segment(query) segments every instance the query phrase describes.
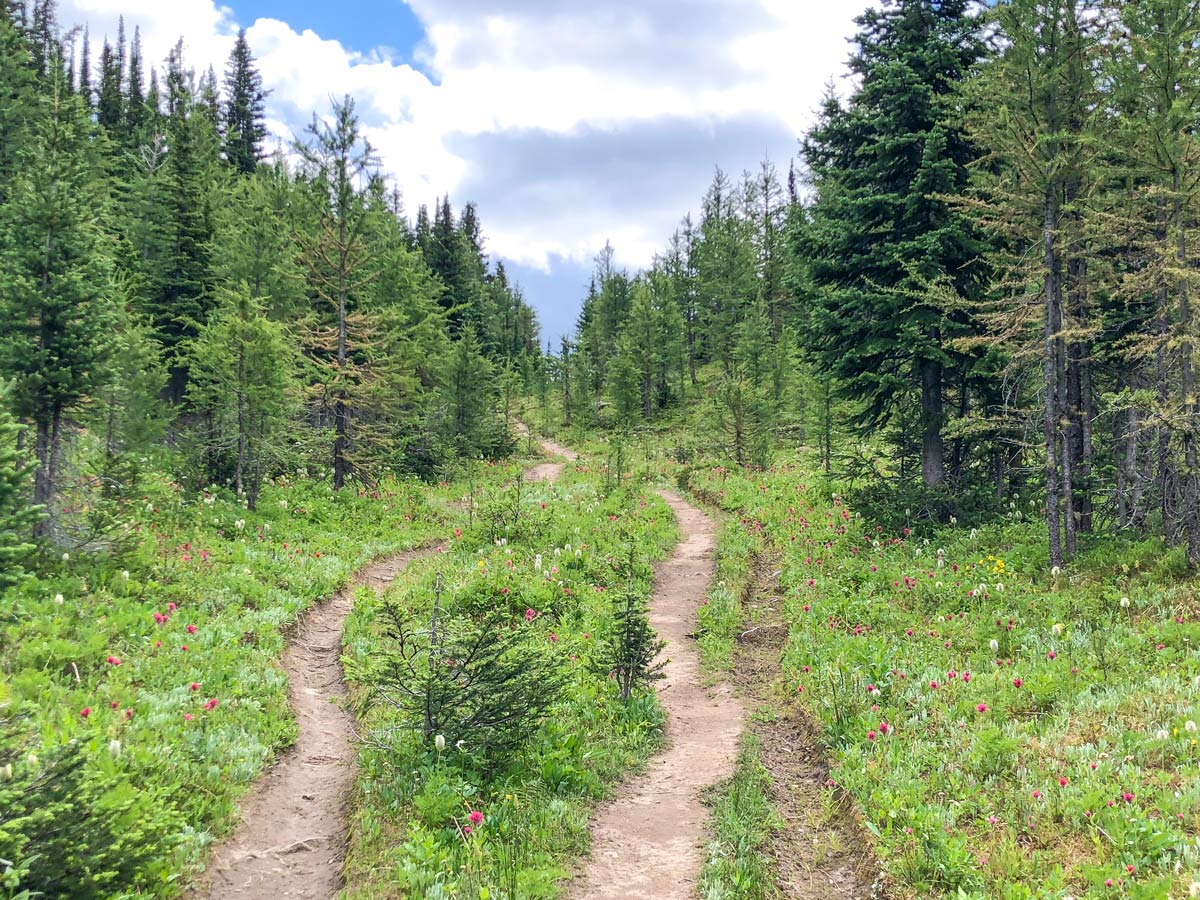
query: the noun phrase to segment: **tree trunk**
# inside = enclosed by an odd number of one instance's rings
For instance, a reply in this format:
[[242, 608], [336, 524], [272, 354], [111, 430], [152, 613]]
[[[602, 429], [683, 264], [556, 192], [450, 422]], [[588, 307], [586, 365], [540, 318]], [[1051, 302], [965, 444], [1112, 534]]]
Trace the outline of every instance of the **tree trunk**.
[[945, 475], [944, 446], [942, 432], [943, 403], [942, 398], [942, 369], [940, 363], [932, 360], [924, 360], [920, 363], [922, 448], [921, 455], [922, 478], [927, 487], [937, 487], [943, 483]]
[[1058, 424], [1057, 419], [1058, 394], [1057, 375], [1058, 269], [1055, 245], [1056, 208], [1054, 180], [1048, 177], [1044, 200], [1044, 258], [1045, 304], [1043, 346], [1043, 393], [1044, 397], [1043, 426], [1045, 449], [1045, 467], [1046, 519], [1048, 534], [1049, 560], [1050, 566], [1061, 566], [1063, 562], [1059, 508]]
[[346, 456], [348, 437], [348, 411], [345, 388], [348, 334], [347, 317], [347, 269], [346, 224], [344, 215], [339, 217], [339, 249], [338, 290], [337, 369], [339, 382], [334, 409], [335, 438], [333, 448], [334, 488], [339, 491], [344, 487], [349, 468]]
[[1179, 170], [1176, 169], [1173, 181], [1176, 236], [1176, 260], [1180, 273], [1178, 280], [1180, 344], [1180, 387], [1183, 403], [1183, 424], [1184, 468], [1182, 474], [1183, 507], [1181, 516], [1187, 542], [1187, 559], [1189, 567], [1195, 570], [1200, 564], [1200, 475], [1197, 471], [1197, 407], [1192, 366], [1192, 346], [1189, 286], [1186, 272], [1188, 265], [1186, 234]]

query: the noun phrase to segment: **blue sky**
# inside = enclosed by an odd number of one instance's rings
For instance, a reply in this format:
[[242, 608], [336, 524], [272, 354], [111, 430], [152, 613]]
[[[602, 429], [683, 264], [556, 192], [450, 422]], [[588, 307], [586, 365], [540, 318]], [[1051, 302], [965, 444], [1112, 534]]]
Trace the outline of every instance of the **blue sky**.
[[269, 89], [268, 124], [283, 139], [302, 129], [313, 113], [327, 110], [330, 96], [354, 95], [366, 131], [404, 195], [410, 213], [448, 192], [455, 206], [477, 202], [492, 258], [502, 258], [538, 312], [546, 338], [554, 342], [574, 324], [595, 254], [610, 240], [620, 264], [632, 270], [647, 265], [685, 213], [694, 210], [717, 165], [736, 176], [768, 156], [785, 173], [799, 135], [809, 125], [828, 82], [842, 83], [852, 21], [868, 0], [609, 0], [602, 4], [573, 0], [339, 0], [335, 3], [267, 0], [59, 0], [62, 24], [88, 23], [94, 38], [115, 34], [118, 13], [141, 28], [147, 57], [159, 61], [182, 34], [189, 64], [221, 70], [238, 27], [244, 27]]

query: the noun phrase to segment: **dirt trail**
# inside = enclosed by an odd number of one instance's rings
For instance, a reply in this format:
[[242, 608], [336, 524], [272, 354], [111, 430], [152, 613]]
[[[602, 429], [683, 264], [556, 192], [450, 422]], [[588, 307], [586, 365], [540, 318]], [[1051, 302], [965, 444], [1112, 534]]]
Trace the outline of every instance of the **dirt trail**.
[[743, 718], [741, 705], [724, 685], [714, 692], [704, 689], [698, 650], [693, 637], [697, 607], [703, 598], [713, 574], [714, 530], [707, 516], [671, 491], [660, 492], [675, 513], [684, 537], [670, 559], [658, 566], [650, 618], [660, 637], [668, 642], [666, 676], [658, 693], [667, 712], [668, 749], [652, 761], [647, 772], [622, 788], [613, 802], [603, 809], [592, 825], [593, 849], [591, 858], [576, 879], [570, 896], [576, 900], [619, 898], [626, 900], [668, 900], [694, 897], [701, 865], [706, 811], [699, 796], [706, 787], [732, 775]]
[[302, 620], [281, 662], [289, 677], [289, 699], [300, 729], [296, 742], [262, 778], [241, 805], [242, 820], [235, 832], [214, 853], [200, 883], [189, 895], [190, 900], [272, 900], [276, 898], [328, 900], [339, 891], [346, 836], [346, 802], [354, 781], [354, 720], [339, 702], [347, 695], [340, 665], [343, 623], [352, 608], [355, 588], [364, 585], [379, 589], [386, 587], [414, 559], [430, 551], [416, 550], [396, 554], [367, 565], [332, 599], [315, 606]]
[[752, 717], [749, 729], [760, 741], [762, 763], [771, 775], [771, 801], [788, 826], [775, 832], [768, 850], [774, 858], [778, 890], [788, 900], [866, 900], [883, 895], [871, 842], [848, 797], [826, 793], [829, 770], [826, 747], [817, 724], [781, 687], [781, 654], [789, 636], [776, 579], [768, 560], [760, 560], [745, 609], [746, 619], [735, 651], [734, 680], [750, 706], [761, 707], [770, 714]]
[[[535, 465], [526, 471], [525, 478], [528, 482], [553, 481], [558, 479], [565, 467], [564, 463], [548, 462]], [[561, 457], [569, 461], [575, 461], [578, 457], [577, 453], [553, 441], [546, 439], [541, 439], [540, 444], [542, 452], [549, 456]], [[524, 436], [528, 436], [528, 431], [523, 424], [519, 424], [517, 430]]]
[[[262, 777], [253, 791], [241, 804], [242, 820], [233, 835], [216, 848], [206, 870], [187, 900], [276, 900], [331, 900], [342, 887], [342, 867], [347, 836], [346, 808], [355, 777], [354, 719], [339, 702], [347, 695], [340, 665], [343, 623], [352, 608], [355, 588], [366, 585], [380, 590], [390, 584], [411, 561], [431, 551], [413, 550], [388, 557], [361, 568], [347, 587], [328, 601], [313, 607], [301, 622], [281, 662], [289, 678], [289, 700], [299, 725], [298, 739]], [[547, 463], [532, 467], [525, 475], [530, 480], [556, 480], [565, 464]], [[577, 454], [553, 442], [542, 442], [543, 452], [574, 460]]]

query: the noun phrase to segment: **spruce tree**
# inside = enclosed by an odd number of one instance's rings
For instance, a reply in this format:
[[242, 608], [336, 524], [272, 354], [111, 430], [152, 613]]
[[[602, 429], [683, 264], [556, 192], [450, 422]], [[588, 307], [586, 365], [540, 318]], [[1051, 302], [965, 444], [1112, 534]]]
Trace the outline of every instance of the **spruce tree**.
[[122, 87], [122, 73], [119, 56], [106, 39], [100, 54], [100, 78], [97, 94], [96, 114], [98, 123], [114, 138], [118, 138], [125, 123]]
[[265, 100], [269, 92], [264, 90], [262, 77], [257, 69], [243, 28], [239, 32], [226, 68], [224, 84], [226, 97], [223, 119], [223, 150], [226, 161], [238, 172], [247, 175], [256, 169], [263, 155], [263, 144], [266, 138], [265, 115]]
[[945, 197], [962, 191], [977, 151], [960, 131], [957, 85], [982, 53], [978, 20], [968, 0], [886, 0], [881, 9], [868, 11], [857, 19], [860, 28], [850, 66], [861, 81], [845, 107], [831, 96], [825, 101], [819, 123], [803, 143], [816, 194], [798, 244], [813, 286], [805, 340], [818, 365], [834, 374], [841, 393], [862, 403], [861, 426], [872, 430], [895, 416], [912, 401], [919, 403], [922, 476], [926, 486], [940, 485], [945, 477], [944, 398], [948, 382], [962, 380], [968, 362], [953, 352], [949, 342], [971, 332], [963, 316], [945, 313], [942, 302], [931, 295], [931, 285], [946, 284], [963, 297], [978, 294], [980, 243], [965, 217], [957, 213]]
[[[34, 501], [54, 516], [67, 415], [103, 381], [111, 338], [111, 263], [100, 227], [105, 196], [85, 108], [66, 82], [65, 72], [56, 65], [29, 125], [30, 133], [18, 155], [18, 171], [0, 215], [0, 371], [15, 381], [13, 395], [16, 412], [34, 423], [36, 462]], [[38, 524], [38, 535], [50, 535], [53, 518]]]
[[140, 30], [135, 26], [133, 39], [130, 46], [125, 111], [125, 134], [130, 141], [135, 142], [140, 139], [143, 126], [147, 119], [147, 115]]

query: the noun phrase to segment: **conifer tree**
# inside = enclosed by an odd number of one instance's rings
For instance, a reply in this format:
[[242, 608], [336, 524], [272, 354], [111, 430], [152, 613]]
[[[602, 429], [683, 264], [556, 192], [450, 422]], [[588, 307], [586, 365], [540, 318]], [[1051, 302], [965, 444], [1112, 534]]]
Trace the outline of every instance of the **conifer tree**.
[[122, 85], [122, 75], [119, 56], [106, 39], [100, 54], [100, 69], [96, 108], [97, 120], [113, 138], [119, 137], [120, 131], [124, 124], [124, 115]]
[[284, 458], [290, 423], [298, 404], [291, 345], [283, 325], [268, 318], [262, 305], [243, 284], [239, 289], [226, 292], [218, 308], [189, 347], [189, 368], [191, 376], [187, 394], [193, 406], [206, 412], [200, 437], [211, 475], [218, 476], [228, 473], [238, 494], [246, 498], [249, 508], [254, 510], [263, 478]]
[[265, 102], [268, 92], [264, 89], [262, 77], [257, 69], [243, 28], [239, 32], [225, 71], [225, 106], [223, 120], [223, 148], [226, 161], [238, 172], [247, 175], [256, 169], [263, 155], [263, 144], [266, 138], [265, 115]]
[[33, 548], [27, 538], [38, 517], [38, 510], [29, 504], [29, 484], [30, 468], [27, 454], [20, 449], [18, 438], [21, 428], [9, 411], [8, 397], [10, 386], [0, 383], [0, 594], [20, 581], [24, 573], [23, 561]]
[[[18, 170], [0, 216], [0, 370], [14, 381], [15, 410], [34, 424], [36, 465], [33, 501], [54, 516], [67, 415], [104, 380], [112, 322], [110, 292], [111, 264], [99, 226], [104, 198], [88, 119], [81, 101], [71, 91], [64, 71], [56, 65], [28, 127], [30, 132], [18, 155]], [[51, 535], [52, 517], [38, 524], [39, 536]]]
[[881, 9], [868, 11], [857, 19], [860, 29], [850, 67], [862, 80], [846, 106], [827, 97], [818, 125], [804, 140], [804, 154], [817, 192], [799, 243], [813, 285], [806, 340], [819, 366], [834, 373], [840, 392], [862, 403], [861, 425], [872, 429], [897, 414], [914, 398], [919, 402], [922, 476], [926, 486], [937, 486], [945, 479], [944, 396], [949, 380], [963, 378], [967, 362], [952, 353], [949, 341], [971, 331], [961, 315], [950, 315], [931, 296], [931, 284], [949, 282], [952, 291], [967, 297], [978, 292], [980, 244], [965, 217], [956, 214], [945, 196], [961, 192], [977, 152], [959, 130], [956, 86], [981, 54], [978, 19], [967, 0], [886, 0]]
[[353, 395], [367, 373], [359, 369], [352, 353], [354, 311], [372, 275], [369, 263], [369, 211], [359, 185], [377, 165], [373, 149], [361, 134], [353, 100], [348, 97], [333, 103], [332, 125], [315, 116], [307, 131], [308, 141], [295, 145], [312, 180], [316, 212], [315, 232], [300, 235], [310, 267], [310, 277], [320, 305], [318, 321], [324, 326], [311, 351], [324, 368], [324, 403], [332, 414], [334, 437], [331, 453], [335, 488], [341, 489], [351, 473]]
[[125, 111], [125, 123], [124, 128], [127, 138], [132, 141], [139, 140], [147, 115], [140, 30], [135, 26], [133, 39], [130, 46]]

